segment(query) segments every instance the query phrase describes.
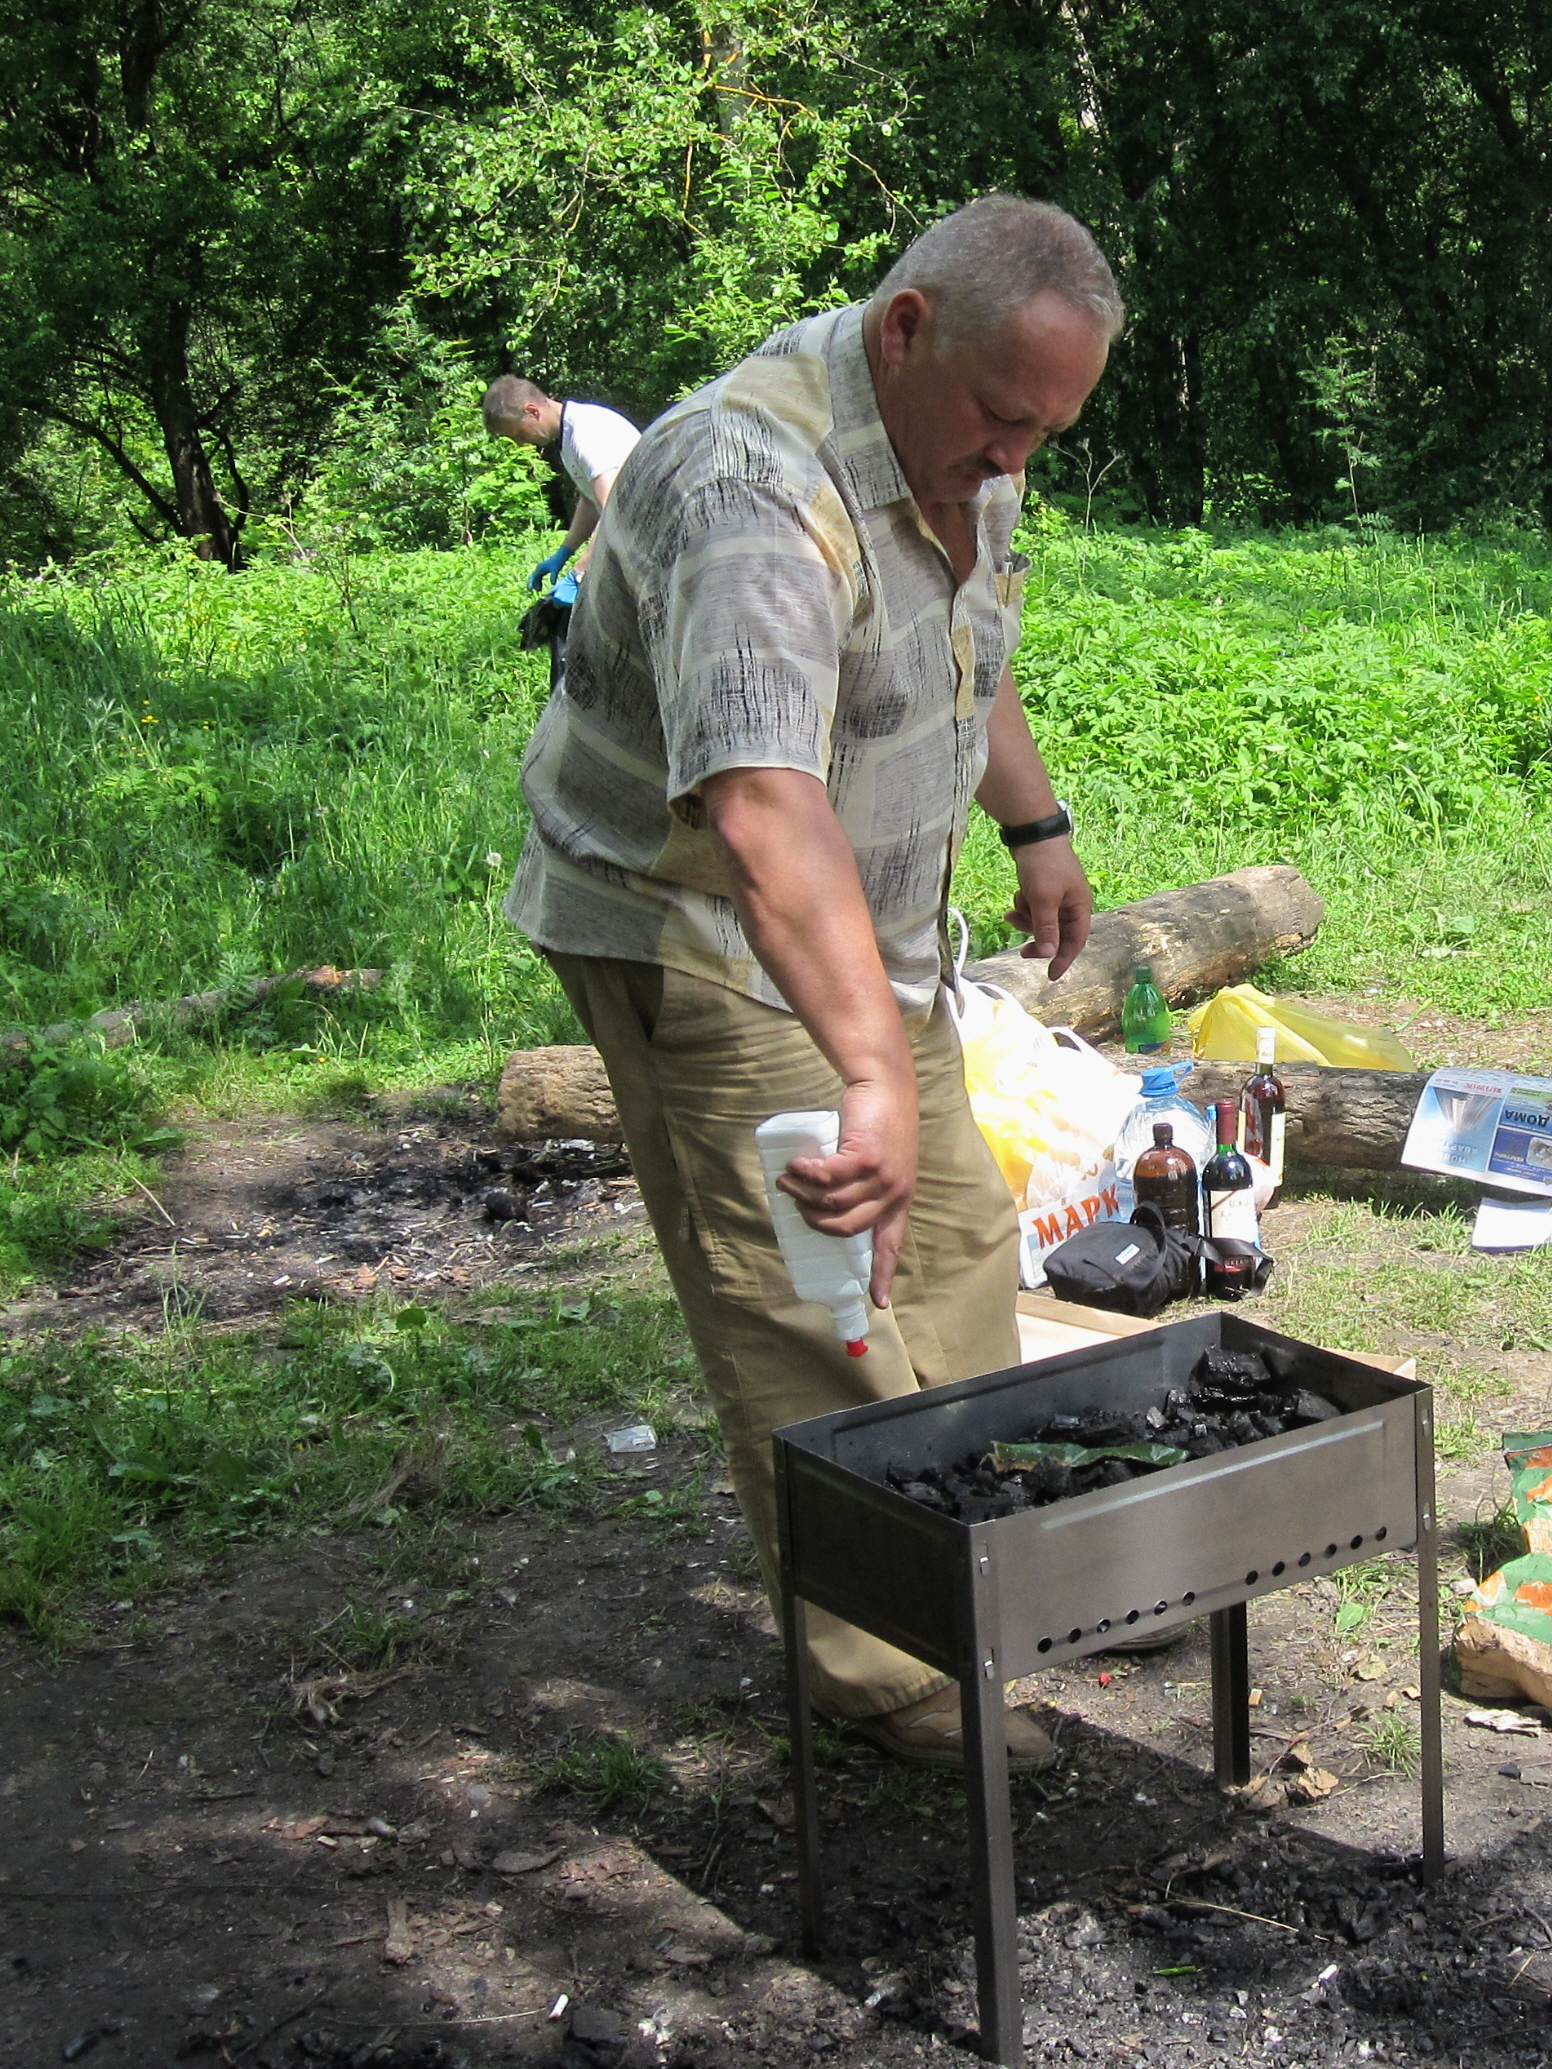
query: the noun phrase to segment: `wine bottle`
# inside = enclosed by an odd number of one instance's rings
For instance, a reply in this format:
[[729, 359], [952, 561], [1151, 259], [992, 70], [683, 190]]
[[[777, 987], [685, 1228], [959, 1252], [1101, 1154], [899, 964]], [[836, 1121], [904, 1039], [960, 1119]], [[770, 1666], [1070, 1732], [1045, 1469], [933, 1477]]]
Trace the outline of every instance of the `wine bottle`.
[[1214, 1242], [1228, 1245], [1223, 1254], [1205, 1259], [1204, 1286], [1209, 1296], [1238, 1300], [1249, 1287], [1255, 1268], [1259, 1233], [1250, 1167], [1236, 1144], [1238, 1113], [1236, 1101], [1225, 1099], [1214, 1103], [1217, 1148], [1201, 1174], [1205, 1206], [1205, 1235]]
[[1137, 1206], [1148, 1202], [1158, 1209], [1166, 1225], [1192, 1237], [1200, 1234], [1200, 1186], [1196, 1164], [1187, 1152], [1175, 1146], [1173, 1124], [1159, 1121], [1153, 1125], [1153, 1147], [1140, 1152], [1134, 1166], [1133, 1181]]
[[1286, 1110], [1284, 1086], [1275, 1073], [1276, 1029], [1268, 1027], [1257, 1028], [1257, 1070], [1245, 1083], [1239, 1098], [1239, 1147], [1248, 1156], [1254, 1156], [1270, 1169], [1275, 1188], [1266, 1203], [1269, 1208], [1279, 1204], [1284, 1173]]
[[1150, 965], [1139, 965], [1134, 968], [1134, 981], [1123, 1002], [1122, 1027], [1124, 1046], [1129, 1053], [1159, 1052], [1167, 1046], [1171, 1030], [1168, 1003], [1154, 981]]

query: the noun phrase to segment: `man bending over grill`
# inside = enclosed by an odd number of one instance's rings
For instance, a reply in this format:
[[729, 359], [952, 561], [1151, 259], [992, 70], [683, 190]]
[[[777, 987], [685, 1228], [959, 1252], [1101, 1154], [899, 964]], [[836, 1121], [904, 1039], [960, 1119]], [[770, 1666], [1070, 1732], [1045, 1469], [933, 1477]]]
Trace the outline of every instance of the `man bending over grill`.
[[[956, 1037], [944, 1003], [944, 907], [972, 798], [1000, 825], [1018, 876], [1011, 919], [1056, 978], [1085, 944], [1093, 899], [1009, 672], [1027, 564], [1010, 549], [1028, 456], [1077, 419], [1123, 320], [1112, 272], [1086, 229], [1054, 207], [993, 194], [935, 225], [903, 255], [868, 302], [797, 322], [646, 431], [603, 514], [573, 626], [565, 682], [538, 722], [523, 774], [534, 825], [506, 910], [547, 954], [608, 1068], [634, 1167], [719, 1419], [731, 1474], [773, 1601], [779, 1601], [771, 1433], [779, 1425], [1016, 1364], [1016, 1218], [1010, 1194], [969, 1112]], [[874, 1234], [870, 1355], [848, 1358], [823, 1309], [795, 1298], [776, 1245], [754, 1140], [755, 1125], [778, 1110], [840, 1108], [838, 1153], [791, 1164], [784, 1184], [816, 1229]], [[898, 1756], [939, 1766], [962, 1760], [957, 1688], [916, 1660], [823, 1612], [809, 1613], [816, 1702]], [[1009, 1716], [1010, 1760], [1028, 1769], [1054, 1757], [1031, 1715]]]

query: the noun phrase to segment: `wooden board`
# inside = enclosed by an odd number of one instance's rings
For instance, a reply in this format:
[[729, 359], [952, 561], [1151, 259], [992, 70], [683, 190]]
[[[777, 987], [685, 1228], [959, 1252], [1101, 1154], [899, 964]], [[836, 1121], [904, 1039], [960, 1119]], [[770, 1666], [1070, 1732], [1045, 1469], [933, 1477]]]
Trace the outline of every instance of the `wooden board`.
[[[1016, 1302], [1021, 1351], [1025, 1362], [1033, 1362], [1115, 1338], [1136, 1335], [1164, 1325], [1170, 1315], [1149, 1320], [1113, 1313], [1031, 1292], [1020, 1292]], [[1343, 1353], [1383, 1371], [1411, 1380], [1416, 1377], [1416, 1357], [1396, 1358], [1388, 1354]]]

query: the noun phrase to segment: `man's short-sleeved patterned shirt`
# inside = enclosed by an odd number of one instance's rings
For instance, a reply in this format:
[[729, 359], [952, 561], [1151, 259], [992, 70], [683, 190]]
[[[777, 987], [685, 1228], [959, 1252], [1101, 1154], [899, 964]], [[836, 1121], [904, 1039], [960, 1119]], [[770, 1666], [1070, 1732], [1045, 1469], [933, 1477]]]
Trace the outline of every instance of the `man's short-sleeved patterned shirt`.
[[986, 719], [1018, 632], [1025, 561], [1009, 554], [1020, 494], [1010, 477], [996, 477], [971, 506], [977, 565], [962, 586], [918, 510], [878, 414], [858, 305], [800, 322], [651, 425], [629, 457], [604, 512], [569, 637], [563, 684], [536, 726], [522, 777], [534, 824], [505, 910], [540, 946], [658, 964], [705, 977], [778, 1007], [785, 1003], [743, 937], [699, 794], [707, 777], [740, 766], [794, 769], [819, 777], [854, 851], [886, 971], [909, 1021], [929, 1010], [941, 977], [942, 912], [972, 797], [986, 762]]

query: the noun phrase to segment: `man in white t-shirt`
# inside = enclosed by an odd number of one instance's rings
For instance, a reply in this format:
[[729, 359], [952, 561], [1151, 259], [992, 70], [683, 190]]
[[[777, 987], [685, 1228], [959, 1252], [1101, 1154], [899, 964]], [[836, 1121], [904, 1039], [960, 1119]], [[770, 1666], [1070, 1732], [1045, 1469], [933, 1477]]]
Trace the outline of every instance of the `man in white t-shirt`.
[[[559, 440], [561, 463], [578, 491], [578, 504], [562, 546], [537, 565], [529, 579], [529, 588], [541, 588], [546, 574], [559, 586], [566, 564], [591, 538], [620, 468], [641, 435], [633, 424], [620, 413], [601, 405], [551, 398], [526, 378], [506, 374], [493, 382], [483, 398], [482, 413], [490, 434], [541, 447]], [[575, 576], [560, 599], [564, 603], [575, 599]], [[575, 573], [579, 577], [589, 556], [584, 550]]]

